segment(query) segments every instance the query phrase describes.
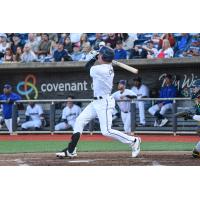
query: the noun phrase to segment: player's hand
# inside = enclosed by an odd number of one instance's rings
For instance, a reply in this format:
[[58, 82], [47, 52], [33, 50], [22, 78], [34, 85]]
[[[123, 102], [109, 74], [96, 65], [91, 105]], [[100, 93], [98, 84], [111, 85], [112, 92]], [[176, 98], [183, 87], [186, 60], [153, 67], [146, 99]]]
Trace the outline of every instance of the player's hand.
[[159, 103], [158, 106], [161, 108], [163, 105], [163, 103]]

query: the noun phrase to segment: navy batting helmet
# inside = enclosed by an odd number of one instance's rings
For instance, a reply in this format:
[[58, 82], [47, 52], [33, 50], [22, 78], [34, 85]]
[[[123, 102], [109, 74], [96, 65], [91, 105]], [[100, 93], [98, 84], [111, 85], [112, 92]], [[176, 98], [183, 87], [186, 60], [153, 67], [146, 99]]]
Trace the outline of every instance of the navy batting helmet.
[[109, 47], [104, 46], [100, 48], [99, 52], [102, 56], [102, 60], [106, 62], [112, 62], [112, 61], [114, 58], [114, 53], [113, 49], [112, 49]]

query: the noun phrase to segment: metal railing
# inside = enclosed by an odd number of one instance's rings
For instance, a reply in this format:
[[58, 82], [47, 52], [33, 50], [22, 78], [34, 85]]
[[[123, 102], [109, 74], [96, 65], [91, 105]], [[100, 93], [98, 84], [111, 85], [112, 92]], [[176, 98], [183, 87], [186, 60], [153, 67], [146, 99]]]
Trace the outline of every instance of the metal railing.
[[[59, 132], [59, 133], [63, 133], [72, 132], [70, 131], [56, 131], [54, 130], [55, 124], [55, 114], [56, 110], [55, 105], [57, 103], [63, 103], [68, 101], [65, 99], [49, 99], [45, 100], [43, 99], [41, 100], [20, 100], [13, 103], [12, 110], [12, 122], [13, 132], [16, 133], [27, 133], [24, 131], [18, 131], [17, 128], [17, 104], [20, 103], [27, 103], [32, 102], [39, 103], [50, 104], [49, 115], [49, 130], [47, 131], [34, 131], [34, 133], [49, 133], [53, 134]], [[137, 132], [136, 129], [136, 117], [137, 119], [136, 112], [136, 102], [139, 101], [151, 101], [153, 106], [153, 102], [161, 100], [171, 100], [173, 101], [172, 112], [172, 128], [170, 132], [174, 134], [178, 133], [177, 132], [177, 119], [174, 115], [177, 111], [177, 101], [188, 101], [191, 99], [189, 98], [140, 98], [142, 99], [125, 100], [131, 103], [131, 131], [133, 132]], [[93, 101], [93, 99], [74, 99], [71, 101], [76, 102], [85, 102], [85, 103]], [[89, 131], [84, 131], [89, 133], [94, 132], [101, 132], [99, 131], [92, 131], [93, 128], [92, 121], [89, 125]], [[0, 101], [0, 103], [4, 103], [7, 101]], [[162, 132], [167, 132], [159, 130], [160, 134]], [[142, 131], [145, 132], [149, 132], [147, 131]], [[120, 100], [120, 101], [124, 101], [124, 100]], [[157, 131], [153, 131], [154, 133], [155, 132]]]

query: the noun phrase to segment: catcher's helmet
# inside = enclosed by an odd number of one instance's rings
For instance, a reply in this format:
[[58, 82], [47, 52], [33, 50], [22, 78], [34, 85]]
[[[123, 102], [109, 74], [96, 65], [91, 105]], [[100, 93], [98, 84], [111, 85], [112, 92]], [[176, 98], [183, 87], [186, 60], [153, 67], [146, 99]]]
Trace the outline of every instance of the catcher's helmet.
[[100, 54], [102, 55], [102, 60], [106, 62], [112, 62], [112, 61], [114, 58], [114, 53], [113, 49], [109, 47], [104, 46], [100, 48], [99, 53]]

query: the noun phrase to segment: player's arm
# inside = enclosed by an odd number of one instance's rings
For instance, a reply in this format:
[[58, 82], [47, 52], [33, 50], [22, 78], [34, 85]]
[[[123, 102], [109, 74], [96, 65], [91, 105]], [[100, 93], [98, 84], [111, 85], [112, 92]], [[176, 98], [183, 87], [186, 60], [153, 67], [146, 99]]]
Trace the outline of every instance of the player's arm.
[[68, 115], [66, 109], [64, 108], [62, 112], [62, 115], [61, 122], [65, 122], [67, 124], [68, 123], [67, 116]]
[[86, 63], [85, 68], [87, 72], [90, 72], [91, 67], [92, 67], [98, 58], [98, 51], [94, 56], [93, 58], [92, 58]]
[[134, 99], [138, 97], [137, 96], [133, 91], [129, 90], [128, 94], [124, 96], [130, 99]]

